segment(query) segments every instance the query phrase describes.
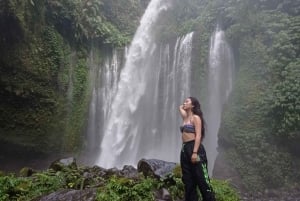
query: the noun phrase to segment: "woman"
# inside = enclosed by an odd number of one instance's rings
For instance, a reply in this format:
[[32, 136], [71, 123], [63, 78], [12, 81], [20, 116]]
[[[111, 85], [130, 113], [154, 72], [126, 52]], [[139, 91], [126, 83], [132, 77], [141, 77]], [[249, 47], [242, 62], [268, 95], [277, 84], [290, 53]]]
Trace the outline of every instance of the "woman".
[[215, 199], [213, 191], [211, 186], [210, 181], [207, 170], [207, 162], [206, 153], [202, 142], [205, 134], [204, 121], [199, 101], [193, 97], [188, 97], [184, 102], [179, 109], [183, 120], [183, 124], [180, 128], [182, 133], [182, 139], [183, 143], [180, 157], [180, 161], [182, 170], [182, 179], [185, 186], [185, 201], [198, 201], [198, 197], [196, 187], [198, 187], [202, 196], [203, 201], [214, 201]]

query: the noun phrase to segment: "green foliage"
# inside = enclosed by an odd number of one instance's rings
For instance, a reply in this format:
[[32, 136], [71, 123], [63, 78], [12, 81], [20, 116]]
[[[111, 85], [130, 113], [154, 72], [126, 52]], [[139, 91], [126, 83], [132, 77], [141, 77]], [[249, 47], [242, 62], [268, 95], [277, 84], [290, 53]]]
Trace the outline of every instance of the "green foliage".
[[213, 179], [211, 182], [213, 189], [215, 193], [216, 199], [218, 201], [239, 201], [240, 199], [238, 194], [235, 189], [233, 189], [230, 185], [228, 181], [216, 180]]
[[[156, 30], [157, 34], [156, 38], [163, 43], [167, 41], [171, 38], [181, 36], [194, 31], [198, 31], [201, 36], [201, 40], [206, 40], [208, 35], [212, 33], [215, 28], [215, 24], [217, 17], [217, 12], [214, 7], [215, 1], [207, 1], [189, 0], [183, 1], [177, 0], [173, 2], [173, 4], [164, 14], [156, 25]], [[205, 42], [203, 45], [207, 45]], [[197, 45], [194, 46], [197, 47]]]
[[54, 29], [50, 27], [46, 27], [44, 31], [42, 36], [44, 41], [47, 41], [47, 43], [44, 43], [43, 48], [44, 52], [43, 55], [46, 59], [43, 61], [47, 61], [47, 67], [49, 66], [50, 68], [46, 68], [42, 70], [46, 70], [49, 72], [40, 72], [40, 74], [49, 74], [49, 77], [56, 81], [60, 68], [64, 63], [63, 57], [64, 55], [63, 40], [60, 35], [57, 34]]
[[272, 81], [277, 83], [272, 88], [273, 93], [269, 96], [267, 101], [271, 106], [270, 116], [274, 117], [272, 126], [277, 135], [283, 138], [287, 138], [291, 140], [298, 138], [300, 138], [300, 128], [299, 124], [300, 116], [300, 100], [299, 98], [300, 92], [299, 88], [300, 84], [300, 72], [299, 68], [300, 64], [299, 56], [300, 48], [300, 38], [299, 34], [300, 28], [299, 17], [290, 17], [286, 16], [276, 23], [277, 32], [273, 33], [273, 44], [270, 48], [270, 53], [273, 57], [269, 64], [270, 68], [274, 69], [273, 74]]
[[[111, 177], [107, 182], [106, 185], [100, 188], [97, 193], [97, 200], [101, 201], [128, 200], [141, 200], [150, 201], [154, 200], [154, 191], [162, 188], [166, 188], [170, 193], [173, 200], [183, 199], [184, 195], [184, 186], [182, 182], [181, 177], [177, 177], [178, 175], [173, 174], [169, 174], [163, 179], [159, 180], [152, 178], [147, 178], [135, 180], [129, 179], [119, 178], [115, 176]], [[236, 201], [240, 200], [238, 194], [230, 185], [227, 181], [216, 180], [212, 179], [212, 184], [216, 197], [217, 201]], [[180, 169], [180, 166], [177, 167]]]
[[[171, 174], [167, 175], [163, 180], [162, 178], [158, 186], [162, 189], [162, 187], [167, 188], [171, 195], [173, 200], [182, 199], [184, 198], [184, 185], [182, 181], [182, 176], [181, 169], [180, 165], [177, 165]], [[215, 194], [216, 198], [216, 200], [221, 201], [236, 201], [240, 200], [237, 191], [232, 187], [228, 181], [224, 181], [215, 179], [211, 179], [211, 184]]]
[[79, 59], [77, 66], [75, 66], [74, 73], [74, 78], [73, 83], [74, 87], [73, 96], [76, 100], [81, 100], [81, 96], [83, 95], [86, 90], [88, 85], [87, 81], [88, 75], [88, 71], [87, 64], [86, 60], [82, 59], [80, 61]]
[[14, 175], [4, 176], [0, 176], [0, 201], [10, 201], [19, 200], [17, 201], [26, 200], [30, 200], [35, 197], [42, 195], [46, 193], [52, 192], [64, 187], [65, 183], [64, 179], [60, 173], [48, 172], [43, 173], [37, 173], [30, 177], [15, 177]]
[[102, 9], [103, 2], [99, 0], [88, 1], [78, 0], [65, 0], [63, 1], [48, 1], [47, 4], [48, 11], [47, 14], [49, 21], [53, 22], [56, 26], [59, 31], [64, 35], [78, 42], [83, 43], [91, 40], [92, 39], [99, 39], [102, 43], [109, 44], [116, 46], [121, 46], [129, 42], [129, 38], [125, 35], [119, 31], [119, 29], [107, 20], [103, 14]]
[[[83, 189], [98, 186], [96, 197], [96, 200], [107, 201], [129, 201], [134, 200], [147, 201], [151, 201], [155, 200], [155, 193], [165, 187], [171, 194], [173, 200], [182, 199], [184, 194], [184, 187], [181, 180], [180, 167], [179, 165], [174, 172], [170, 174], [163, 179], [159, 180], [155, 178], [141, 176], [137, 178], [133, 179], [112, 175], [110, 178], [95, 176], [86, 180], [84, 174], [88, 172], [93, 172], [92, 168], [81, 168], [66, 166], [59, 171], [55, 171], [51, 169], [41, 172], [35, 173], [29, 177], [18, 177], [12, 174], [7, 176], [4, 175], [0, 176], [0, 201], [13, 201], [30, 200], [59, 190], [60, 189]], [[238, 196], [234, 189], [226, 181], [212, 180], [212, 184], [218, 201], [234, 201], [238, 200]], [[177, 176], [176, 172], [180, 173]]]
[[[87, 50], [83, 47], [78, 50], [64, 38], [50, 22], [44, 20], [45, 12], [50, 12], [48, 7], [45, 6], [45, 1], [28, 1], [19, 2], [15, 1], [4, 1], [5, 6], [5, 10], [0, 9], [0, 13], [5, 16], [11, 16], [12, 19], [16, 19], [13, 24], [12, 29], [4, 30], [3, 37], [5, 42], [8, 38], [11, 32], [17, 32], [16, 36], [21, 35], [23, 39], [13, 38], [15, 46], [9, 44], [3, 43], [0, 49], [2, 55], [0, 59], [1, 64], [1, 105], [0, 103], [1, 140], [17, 146], [24, 147], [28, 150], [36, 152], [53, 153], [57, 153], [62, 150], [73, 151], [78, 151], [80, 148], [80, 142], [85, 121], [84, 121], [87, 109], [88, 98], [87, 94], [88, 84]], [[89, 10], [84, 12], [94, 12], [90, 5], [85, 5]], [[4, 20], [0, 23], [9, 23]], [[39, 18], [34, 21], [34, 17]], [[51, 3], [47, 0], [46, 4]]]
[[281, 187], [293, 183], [299, 177], [295, 165], [298, 158], [293, 141], [299, 139], [299, 85], [299, 33], [299, 19], [295, 16], [290, 16], [288, 12], [281, 12], [278, 6], [285, 4], [284, 1], [277, 1], [274, 5], [267, 1], [249, 1], [229, 0], [224, 3], [222, 10], [227, 28], [226, 34], [233, 46], [238, 48], [236, 56], [238, 63], [238, 68], [233, 93], [225, 110], [221, 127], [219, 139], [227, 145], [227, 153], [232, 165], [236, 167], [241, 176], [245, 186], [250, 190], [260, 191], [260, 189]]
[[131, 179], [118, 178], [114, 176], [110, 178], [105, 186], [100, 188], [97, 193], [97, 200], [102, 201], [129, 201], [133, 200], [142, 201], [149, 201], [154, 200], [154, 195], [152, 190], [153, 190], [157, 182], [153, 179], [149, 178], [144, 179], [140, 181], [135, 181]]
[[32, 186], [31, 193], [34, 195], [32, 196], [40, 195], [51, 192], [53, 192], [65, 186], [65, 179], [63, 174], [59, 172], [54, 172], [48, 171], [50, 172], [41, 173], [37, 173], [33, 175], [30, 179], [32, 179]]
[[79, 151], [81, 148], [83, 130], [86, 122], [84, 120], [87, 114], [89, 85], [88, 80], [88, 69], [87, 62], [85, 58], [77, 59], [78, 63], [73, 67], [71, 67], [72, 71], [70, 73], [71, 81], [69, 85], [70, 88], [68, 100], [69, 101], [67, 106], [68, 112], [66, 122], [66, 130], [64, 138], [64, 151], [73, 153]]
[[[182, 199], [184, 198], [184, 185], [182, 181], [181, 174], [182, 173], [178, 174], [176, 172], [180, 170], [181, 172], [181, 170], [180, 166], [177, 166], [177, 170], [175, 169], [173, 173], [169, 175], [167, 175], [165, 179], [161, 180], [160, 186], [165, 188], [169, 191], [171, 195], [173, 200], [175, 200], [179, 198]], [[179, 176], [180, 174], [180, 178]]]
[[115, 1], [107, 0], [101, 0], [103, 1], [103, 5], [102, 6], [101, 11], [107, 20], [121, 31], [124, 36], [133, 36], [139, 23], [142, 14], [144, 9], [140, 6], [141, 2], [137, 0], [113, 0]]
[[[31, 200], [40, 196], [45, 195], [57, 191], [61, 189], [83, 189], [84, 176], [83, 176], [85, 169], [83, 168], [77, 168], [65, 167], [60, 171], [54, 171], [51, 169], [44, 171], [36, 173], [29, 177], [19, 177], [13, 174], [6, 176], [0, 176], [0, 201], [23, 201]], [[85, 187], [89, 187], [89, 185], [94, 185], [94, 183], [103, 180], [98, 177], [93, 179], [93, 181], [85, 182]]]
[[[281, 148], [278, 149], [271, 139], [274, 138], [272, 132], [270, 132], [270, 121], [267, 115], [270, 110], [270, 106], [265, 104], [265, 95], [271, 93], [266, 67], [268, 56], [264, 55], [266, 48], [260, 41], [255, 41], [248, 39], [242, 43], [240, 59], [241, 58], [240, 68], [238, 72], [235, 87], [229, 103], [224, 113], [223, 124], [221, 127], [221, 134], [220, 139], [229, 144], [232, 149], [228, 150], [230, 157], [231, 164], [236, 167], [242, 177], [244, 184], [248, 189], [257, 190], [268, 187], [278, 187], [283, 184], [283, 181], [288, 181], [291, 169], [291, 156]], [[277, 153], [276, 149], [282, 151]]]
[[[57, 114], [56, 109], [59, 104], [59, 99], [60, 95], [56, 89], [58, 87], [56, 79], [59, 69], [63, 63], [63, 43], [60, 37], [50, 28], [43, 31], [41, 37], [39, 34], [26, 36], [28, 44], [24, 43], [19, 44], [18, 48], [7, 51], [9, 56], [2, 59], [3, 65], [0, 70], [6, 74], [1, 79], [4, 89], [3, 97], [6, 96], [0, 107], [3, 112], [3, 116], [1, 116], [1, 122], [6, 122], [5, 131], [1, 132], [2, 134], [6, 133], [5, 138], [11, 140], [12, 138], [15, 144], [22, 144], [46, 151], [50, 148], [48, 141], [49, 135], [42, 134], [54, 130], [51, 123], [55, 118], [52, 114]], [[55, 147], [59, 142], [50, 145]]]
[[283, 80], [274, 85], [273, 90], [273, 95], [271, 108], [272, 110], [271, 114], [274, 118], [274, 128], [277, 132], [276, 133], [284, 138], [292, 139], [300, 137], [300, 133], [299, 132], [300, 128], [299, 124], [300, 120], [300, 67], [299, 69], [300, 63], [300, 58], [295, 62], [291, 62], [285, 67], [281, 73], [281, 79]]
[[176, 168], [174, 168], [172, 173], [174, 174], [174, 177], [179, 178], [183, 177], [182, 176], [182, 172], [181, 167], [179, 164], [174, 167]]
[[16, 19], [20, 27], [22, 27], [23, 31], [28, 32], [35, 32], [39, 31], [40, 27], [40, 26], [43, 22], [44, 18], [44, 12], [45, 10], [43, 4], [44, 4], [44, 0], [35, 1], [35, 5], [33, 0], [26, 0], [22, 1], [14, 0], [4, 0], [0, 3], [2, 4], [0, 13], [7, 17], [8, 16], [10, 16]]

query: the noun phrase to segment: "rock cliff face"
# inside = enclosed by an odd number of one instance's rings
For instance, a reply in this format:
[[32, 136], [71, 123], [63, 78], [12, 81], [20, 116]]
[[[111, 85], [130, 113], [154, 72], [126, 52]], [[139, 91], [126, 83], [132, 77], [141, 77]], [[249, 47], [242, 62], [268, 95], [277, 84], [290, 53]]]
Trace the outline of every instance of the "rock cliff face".
[[237, 171], [230, 162], [231, 161], [226, 160], [226, 158], [224, 152], [220, 151], [216, 159], [214, 168], [212, 174], [214, 179], [228, 180], [233, 186], [238, 188], [240, 191], [244, 191], [245, 189], [243, 185], [242, 180], [238, 172]]
[[[90, 52], [92, 48], [99, 52], [96, 65], [101, 65], [105, 52], [109, 52], [113, 45], [120, 45], [130, 39], [139, 21], [139, 17], [144, 12], [140, 1], [129, 1], [121, 7], [135, 15], [126, 16], [126, 22], [127, 30], [119, 30], [118, 23], [126, 13], [121, 12], [113, 18], [104, 18], [109, 13], [104, 11], [106, 4], [99, 6], [95, 4], [80, 4], [80, 1], [66, 1], [59, 3], [59, 1], [30, 1], [2, 0], [0, 4], [0, 123], [0, 157], [1, 161], [0, 168], [6, 169], [14, 166], [21, 167], [31, 160], [34, 167], [35, 159], [41, 155], [40, 159], [70, 153], [75, 153], [81, 150], [87, 115], [90, 92], [89, 88]], [[89, 17], [96, 18], [103, 18], [98, 28], [106, 26], [106, 33], [102, 32], [103, 36], [93, 38], [92, 32], [96, 25], [89, 21], [90, 24], [85, 24]], [[121, 1], [116, 2], [109, 8], [113, 10], [121, 5]], [[80, 10], [97, 10], [97, 12], [84, 13]], [[81, 13], [80, 19], [77, 13]], [[129, 37], [125, 37], [125, 31]]]

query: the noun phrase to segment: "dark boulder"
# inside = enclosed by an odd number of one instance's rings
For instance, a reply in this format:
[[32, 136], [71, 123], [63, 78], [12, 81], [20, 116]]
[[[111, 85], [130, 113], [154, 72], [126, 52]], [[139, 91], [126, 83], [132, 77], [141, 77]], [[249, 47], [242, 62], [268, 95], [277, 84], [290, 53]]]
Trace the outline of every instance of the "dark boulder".
[[172, 197], [168, 190], [164, 188], [162, 188], [155, 192], [155, 201], [172, 201]]
[[33, 200], [36, 201], [92, 201], [96, 200], [96, 188], [90, 188], [88, 189], [80, 190], [76, 190], [66, 189], [58, 191], [42, 197]]
[[138, 170], [132, 166], [128, 165], [125, 165], [121, 171], [119, 171], [118, 175], [124, 177], [133, 179], [138, 178]]
[[161, 160], [155, 159], [141, 159], [138, 163], [138, 172], [142, 172], [144, 176], [149, 176], [157, 178], [161, 178], [164, 179], [168, 174], [172, 173], [177, 164], [173, 162], [169, 162]]
[[60, 171], [64, 168], [67, 167], [73, 169], [77, 169], [76, 159], [73, 157], [68, 157], [70, 158], [60, 159], [59, 159], [53, 162], [52, 163], [49, 168], [54, 170], [56, 171]]
[[37, 173], [37, 171], [32, 169], [33, 168], [27, 167], [25, 167], [21, 169], [19, 173], [19, 176], [24, 177], [29, 177], [33, 175], [35, 173]]

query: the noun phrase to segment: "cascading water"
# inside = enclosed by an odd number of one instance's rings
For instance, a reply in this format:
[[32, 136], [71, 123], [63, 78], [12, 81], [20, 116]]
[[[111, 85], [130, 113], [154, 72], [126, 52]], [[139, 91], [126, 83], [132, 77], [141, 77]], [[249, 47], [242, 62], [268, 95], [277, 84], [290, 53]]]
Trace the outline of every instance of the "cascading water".
[[114, 96], [116, 94], [119, 78], [124, 56], [115, 50], [113, 50], [111, 54], [106, 57], [102, 65], [97, 64], [96, 65], [94, 61], [96, 56], [94, 51], [91, 51], [90, 59], [91, 73], [90, 77], [92, 81], [92, 96], [89, 111], [89, 118], [87, 132], [87, 136], [89, 145], [87, 152], [90, 154], [98, 150], [99, 144], [100, 139], [101, 141], [101, 134], [105, 132], [103, 126], [106, 120], [111, 108], [111, 104]]
[[[126, 164], [135, 166], [140, 158], [155, 158], [170, 161], [178, 162], [181, 144], [181, 137], [178, 127], [181, 122], [178, 107], [186, 97], [190, 96], [191, 82], [191, 57], [193, 32], [178, 38], [175, 44], [157, 45], [153, 34], [159, 14], [170, 6], [168, 1], [152, 0], [149, 5], [125, 57], [126, 61], [124, 67], [118, 54], [114, 51], [111, 58], [108, 58], [104, 65], [95, 74], [96, 80], [90, 110], [88, 133], [90, 151], [98, 150], [94, 147], [100, 147], [99, 153], [95, 163], [105, 168], [118, 167]], [[234, 65], [231, 51], [225, 40], [224, 32], [218, 28], [211, 39], [209, 62], [209, 80], [208, 85], [209, 89], [208, 104], [204, 109], [207, 126], [207, 134], [204, 142], [206, 146], [209, 163], [209, 170], [211, 174], [217, 152], [217, 136], [220, 124], [222, 108], [231, 90], [232, 82], [232, 74]]]
[[218, 26], [215, 32], [212, 36], [211, 40], [209, 56], [209, 64], [208, 87], [208, 103], [205, 109], [205, 116], [207, 127], [207, 132], [206, 137], [204, 143], [206, 147], [207, 151], [209, 172], [211, 173], [213, 169], [215, 160], [218, 153], [217, 149], [218, 145], [218, 133], [221, 121], [221, 117], [223, 105], [227, 100], [230, 93], [232, 89], [232, 82], [234, 63], [232, 52], [227, 42], [226, 42], [224, 33]]
[[[113, 96], [113, 99], [102, 101], [102, 107], [103, 121], [95, 121], [91, 119], [89, 121], [98, 123], [100, 128], [99, 133], [100, 153], [96, 163], [104, 168], [119, 167], [123, 165], [136, 165], [138, 160], [142, 158], [155, 158], [170, 161], [179, 161], [179, 153], [181, 145], [181, 138], [178, 126], [180, 124], [178, 111], [178, 107], [185, 97], [189, 95], [191, 69], [190, 65], [193, 33], [177, 39], [174, 49], [169, 45], [156, 45], [154, 35], [152, 32], [155, 27], [155, 23], [160, 13], [169, 7], [168, 1], [152, 0], [149, 5], [142, 19], [128, 52], [125, 65], [121, 71], [119, 81], [117, 77], [117, 89], [111, 91], [112, 95], [106, 94], [100, 96], [105, 99]], [[97, 110], [97, 108], [91, 103], [91, 110]], [[91, 118], [97, 119], [97, 115]]]

